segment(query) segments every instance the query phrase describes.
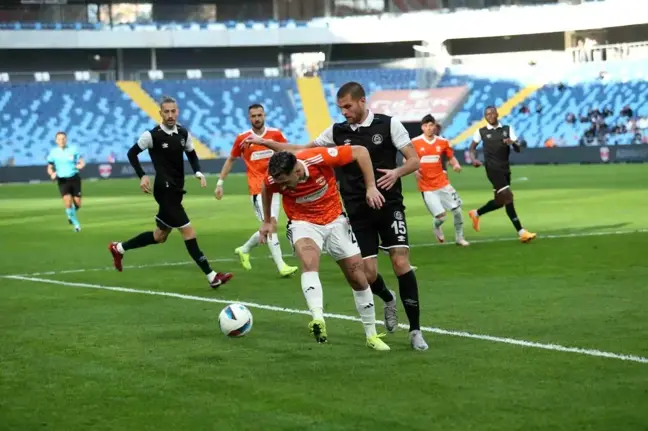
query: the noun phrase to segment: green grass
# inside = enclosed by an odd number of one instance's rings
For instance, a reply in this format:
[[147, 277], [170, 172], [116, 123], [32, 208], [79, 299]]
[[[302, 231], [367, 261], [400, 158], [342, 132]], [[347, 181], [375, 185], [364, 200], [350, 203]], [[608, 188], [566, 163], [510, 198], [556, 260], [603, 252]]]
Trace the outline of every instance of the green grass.
[[[253, 308], [254, 330], [242, 339], [226, 339], [218, 330], [217, 317], [224, 304], [0, 278], [0, 430], [9, 430], [339, 430], [646, 430], [648, 426], [648, 364], [427, 332], [430, 351], [416, 353], [409, 348], [404, 329], [386, 338], [393, 351], [382, 353], [366, 350], [360, 323], [329, 318], [330, 345], [317, 346], [307, 333], [308, 316]], [[423, 325], [451, 330], [648, 357], [647, 297], [648, 194], [645, 165], [516, 167], [513, 174], [518, 213], [525, 226], [540, 235], [533, 244], [520, 244], [503, 210], [484, 216], [480, 234], [465, 229], [472, 247], [432, 246], [431, 220], [410, 178], [406, 183], [406, 201], [413, 262], [418, 268]], [[228, 301], [242, 301], [300, 309], [305, 308], [298, 277], [279, 279], [265, 247], [254, 250], [253, 270], [245, 273], [235, 261], [214, 262], [215, 269], [235, 271], [233, 282], [213, 292], [194, 264], [132, 268], [120, 273], [105, 268], [112, 264], [105, 245], [112, 240], [123, 240], [153, 227], [154, 199], [139, 192], [137, 180], [84, 182], [84, 207], [79, 214], [84, 231], [72, 233], [53, 184], [0, 186], [0, 275], [55, 271], [37, 278], [183, 294]], [[185, 205], [198, 232], [199, 245], [211, 259], [232, 259], [233, 251], [258, 227], [242, 176], [228, 179], [225, 199], [219, 203], [210, 196], [215, 181], [213, 177], [207, 191], [190, 178]], [[321, 273], [327, 312], [356, 316], [351, 292], [334, 263], [324, 255]], [[190, 260], [177, 233], [165, 244], [127, 253], [126, 265], [143, 265]], [[481, 205], [492, 196], [483, 170], [469, 169], [451, 179], [464, 201], [465, 210]], [[388, 285], [398, 287], [387, 259], [379, 258]], [[450, 240], [453, 232], [451, 218], [445, 228]], [[59, 273], [76, 269], [102, 269], [92, 271]]]

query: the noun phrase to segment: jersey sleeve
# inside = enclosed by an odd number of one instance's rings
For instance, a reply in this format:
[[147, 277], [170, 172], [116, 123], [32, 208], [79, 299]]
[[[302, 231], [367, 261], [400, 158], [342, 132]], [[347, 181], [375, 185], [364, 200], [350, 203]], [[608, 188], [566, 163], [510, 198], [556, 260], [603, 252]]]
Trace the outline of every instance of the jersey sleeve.
[[137, 142], [137, 144], [142, 151], [153, 148], [153, 143], [152, 136], [150, 132], [151, 131], [145, 131], [145, 132], [141, 134]]
[[288, 141], [282, 131], [278, 130], [275, 137], [275, 141], [281, 143], [287, 143]]
[[392, 117], [390, 125], [390, 132], [392, 141], [394, 146], [399, 150], [411, 143], [411, 139], [406, 129], [402, 123], [398, 120]]
[[79, 147], [75, 147], [74, 150], [74, 160], [75, 164], [79, 162], [82, 157], [81, 153], [78, 148]]
[[303, 152], [302, 156], [304, 160], [313, 165], [324, 164], [333, 167], [337, 167], [347, 165], [353, 161], [353, 153], [352, 146], [335, 146], [337, 147], [323, 148], [318, 148]]
[[481, 136], [479, 129], [475, 131], [472, 138], [473, 142], [475, 142], [480, 143], [482, 139]]
[[266, 176], [264, 180], [264, 185], [266, 189], [269, 193], [275, 194], [280, 192], [279, 188], [276, 183], [272, 182], [271, 181], [271, 177], [267, 176]]
[[187, 137], [185, 145], [185, 151], [187, 152], [194, 151], [195, 148], [194, 147], [192, 134], [188, 131], [187, 132]]
[[514, 129], [512, 126], [509, 126], [509, 137], [512, 141], [516, 142], [518, 139], [518, 138]]
[[316, 146], [327, 147], [332, 147], [336, 145], [333, 139], [333, 126], [331, 125], [318, 136], [313, 142]]
[[454, 151], [449, 142], [445, 140], [444, 145], [444, 153], [448, 159], [452, 159], [450, 158], [454, 157]]
[[55, 164], [55, 159], [53, 154], [53, 150], [50, 150], [47, 157], [47, 163], [50, 164]]
[[242, 141], [240, 134], [235, 140], [232, 148], [230, 153], [230, 157], [237, 158], [241, 157], [242, 153], [241, 143]]

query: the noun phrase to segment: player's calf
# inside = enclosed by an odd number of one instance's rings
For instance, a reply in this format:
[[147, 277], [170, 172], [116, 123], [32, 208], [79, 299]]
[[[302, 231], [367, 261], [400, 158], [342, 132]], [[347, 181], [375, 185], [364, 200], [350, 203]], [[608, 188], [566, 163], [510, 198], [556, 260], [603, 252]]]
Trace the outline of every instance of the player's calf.
[[410, 325], [410, 341], [414, 349], [419, 350], [426, 350], [427, 346], [420, 331], [420, 319], [419, 298], [418, 285], [415, 273], [410, 264], [409, 259], [409, 249], [404, 247], [389, 249], [390, 257], [394, 271], [398, 279], [401, 301], [405, 309]]
[[442, 226], [446, 220], [446, 214], [447, 213], [443, 212], [442, 213], [435, 216], [434, 219], [434, 232], [437, 239], [439, 243], [443, 243], [445, 242], [445, 238], [443, 233]]
[[464, 220], [461, 206], [454, 208], [451, 211], [453, 215], [454, 222], [455, 236], [455, 241], [457, 245], [462, 246], [468, 246], [469, 244], [464, 237], [464, 229], [463, 231]]
[[206, 276], [211, 288], [216, 288], [228, 282], [234, 275], [230, 273], [216, 273], [211, 267], [208, 260], [199, 247], [197, 242], [196, 233], [192, 226], [187, 226], [180, 229], [184, 239], [186, 248], [189, 254]]
[[338, 263], [353, 290], [354, 299], [358, 313], [362, 322], [367, 340], [368, 347], [378, 350], [389, 350], [388, 346], [378, 339], [376, 327], [375, 308], [372, 291], [365, 275], [364, 268], [364, 262], [359, 254], [348, 258], [340, 260]]

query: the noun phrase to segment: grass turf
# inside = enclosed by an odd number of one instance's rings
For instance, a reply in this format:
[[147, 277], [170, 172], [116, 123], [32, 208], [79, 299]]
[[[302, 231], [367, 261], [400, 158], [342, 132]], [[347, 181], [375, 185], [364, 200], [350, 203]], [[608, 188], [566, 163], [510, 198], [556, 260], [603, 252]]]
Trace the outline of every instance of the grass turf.
[[[217, 317], [223, 304], [0, 278], [0, 429], [112, 430], [117, 429], [160, 430], [191, 429], [246, 430], [260, 429], [315, 430], [404, 429], [411, 430], [608, 429], [646, 430], [648, 405], [648, 364], [428, 333], [429, 352], [411, 352], [405, 329], [386, 338], [393, 351], [382, 353], [366, 350], [360, 322], [328, 319], [330, 345], [316, 345], [306, 331], [309, 316], [252, 308], [255, 321], [252, 332], [242, 339], [228, 339], [218, 332]], [[648, 357], [648, 328], [645, 317], [648, 271], [644, 261], [648, 232], [629, 232], [648, 229], [646, 174], [644, 165], [514, 167], [513, 183], [518, 213], [525, 226], [540, 235], [533, 244], [520, 244], [503, 210], [482, 217], [482, 233], [473, 233], [466, 213], [466, 236], [472, 247], [434, 246], [430, 218], [410, 178], [406, 182], [406, 203], [413, 264], [417, 265], [424, 326]], [[206, 191], [198, 188], [196, 180], [188, 179], [187, 211], [197, 229], [200, 246], [214, 262], [214, 269], [236, 272], [231, 284], [212, 292], [195, 264], [146, 266], [190, 261], [178, 233], [167, 243], [127, 253], [125, 265], [143, 265], [120, 273], [105, 268], [112, 264], [105, 245], [112, 240], [124, 240], [153, 226], [155, 202], [139, 192], [137, 180], [84, 181], [84, 206], [78, 215], [84, 230], [76, 235], [68, 224], [54, 184], [0, 186], [1, 275], [54, 271], [36, 278], [191, 295], [227, 301], [243, 301], [300, 309], [305, 308], [298, 277], [280, 279], [265, 247], [254, 250], [253, 271], [242, 271], [231, 252], [258, 227], [242, 176], [227, 181], [225, 199], [219, 203], [210, 196], [215, 180]], [[351, 293], [336, 265], [324, 255], [321, 273], [327, 312], [356, 316]], [[485, 202], [491, 195], [483, 170], [469, 169], [451, 179], [464, 201], [464, 212]], [[398, 288], [387, 259], [381, 256], [379, 266], [389, 286]], [[444, 228], [449, 241], [453, 234], [451, 217]], [[79, 269], [97, 270], [61, 273]]]

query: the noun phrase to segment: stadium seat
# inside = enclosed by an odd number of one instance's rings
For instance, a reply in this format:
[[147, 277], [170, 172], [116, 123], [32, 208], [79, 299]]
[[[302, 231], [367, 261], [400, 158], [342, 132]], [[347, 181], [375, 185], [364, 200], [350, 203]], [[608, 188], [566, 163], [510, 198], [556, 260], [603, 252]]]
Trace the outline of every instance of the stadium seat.
[[250, 128], [247, 112], [247, 107], [252, 103], [262, 103], [267, 109], [266, 122], [268, 126], [281, 128], [289, 141], [299, 143], [309, 141], [300, 97], [294, 80], [289, 78], [259, 79], [171, 80], [143, 82], [142, 87], [155, 99], [165, 94], [177, 98], [181, 108], [180, 121], [185, 123], [198, 138], [218, 154], [228, 154], [235, 138], [238, 134]]

